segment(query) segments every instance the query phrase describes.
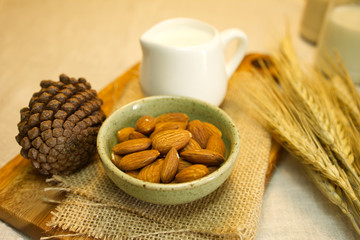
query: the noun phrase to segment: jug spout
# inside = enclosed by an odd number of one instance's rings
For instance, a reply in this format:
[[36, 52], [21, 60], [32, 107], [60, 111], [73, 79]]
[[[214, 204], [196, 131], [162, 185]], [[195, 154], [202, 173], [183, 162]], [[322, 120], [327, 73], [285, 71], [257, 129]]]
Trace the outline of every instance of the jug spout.
[[148, 54], [152, 53], [154, 55], [160, 54], [161, 50], [162, 48], [163, 50], [163, 45], [160, 43], [156, 41], [156, 35], [157, 35], [156, 31], [152, 28], [153, 29], [150, 29], [141, 36], [139, 40], [141, 48], [143, 55], [143, 61], [147, 58]]
[[154, 45], [155, 44], [162, 45], [159, 43], [161, 42], [157, 43], [156, 39], [159, 34], [161, 34], [161, 32], [158, 25], [160, 24], [157, 24], [148, 30], [144, 33], [142, 35], [139, 40], [140, 40], [140, 44], [141, 46], [143, 51], [147, 51], [151, 49]]
[[151, 47], [151, 43], [145, 39], [141, 37], [139, 40], [141, 48], [143, 52], [143, 53], [147, 51], [149, 51], [149, 50]]

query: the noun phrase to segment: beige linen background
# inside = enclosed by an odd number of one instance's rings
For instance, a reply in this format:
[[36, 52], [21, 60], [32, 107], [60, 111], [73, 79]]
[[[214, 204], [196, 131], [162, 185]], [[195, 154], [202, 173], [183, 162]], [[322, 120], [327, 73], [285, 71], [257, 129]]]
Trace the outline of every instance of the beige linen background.
[[[282, 36], [287, 23], [301, 59], [308, 63], [312, 61], [314, 47], [300, 39], [298, 32], [304, 0], [146, 0], [0, 0], [0, 113], [1, 119], [0, 129], [2, 137], [0, 139], [0, 168], [17, 155], [20, 149], [14, 138], [17, 133], [16, 125], [19, 120], [19, 110], [27, 105], [32, 93], [39, 89], [39, 81], [45, 79], [57, 79], [60, 73], [65, 73], [71, 76], [87, 78], [97, 90], [101, 89], [141, 59], [141, 51], [138, 41], [139, 36], [146, 30], [159, 21], [172, 17], [192, 17], [208, 22], [220, 30], [232, 27], [238, 27], [244, 30], [249, 38], [249, 52], [266, 52], [277, 44]], [[337, 208], [333, 207], [309, 182], [300, 166], [286, 155], [279, 164], [265, 193], [259, 224], [257, 239], [356, 239], [355, 233]], [[0, 221], [0, 239], [21, 239], [26, 237], [19, 234]]]

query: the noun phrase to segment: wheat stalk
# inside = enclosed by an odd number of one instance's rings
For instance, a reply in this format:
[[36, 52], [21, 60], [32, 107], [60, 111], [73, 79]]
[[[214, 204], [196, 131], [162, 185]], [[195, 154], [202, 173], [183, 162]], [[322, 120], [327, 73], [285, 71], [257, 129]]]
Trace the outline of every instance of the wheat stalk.
[[358, 132], [360, 130], [359, 125], [360, 107], [360, 96], [357, 91], [356, 87], [348, 73], [343, 63], [342, 63], [340, 55], [335, 51], [335, 59], [330, 58], [329, 56], [321, 58], [320, 60], [322, 64], [323, 68], [322, 70], [329, 79], [331, 79], [332, 84], [336, 87], [337, 91], [336, 92], [338, 99], [338, 101], [342, 103], [342, 107], [346, 109], [350, 115], [352, 119], [356, 124]]
[[346, 115], [348, 115], [353, 122], [359, 132], [360, 128], [360, 110], [357, 105], [348, 89], [348, 87], [342, 78], [338, 75], [335, 75], [331, 80], [333, 87], [338, 91], [335, 91], [337, 99], [341, 107]]
[[[348, 127], [340, 109], [332, 94], [339, 95], [337, 89], [331, 86], [325, 78], [323, 74], [312, 73], [312, 80], [303, 73], [289, 40], [285, 39], [281, 46], [282, 48], [282, 53], [288, 56], [279, 60], [282, 62], [280, 73], [284, 69], [288, 73], [286, 77], [280, 78], [281, 85], [291, 98], [298, 103], [297, 106], [300, 107], [300, 111], [308, 116], [309, 126], [314, 126], [312, 131], [316, 132], [319, 139], [326, 146], [326, 150], [330, 149], [336, 156], [347, 173], [351, 182], [354, 186], [355, 190], [358, 190], [360, 186], [360, 180], [352, 165], [355, 156], [352, 154], [349, 139], [345, 133], [344, 128]], [[349, 92], [353, 92], [354, 86], [349, 83], [349, 78], [343, 80], [344, 84]], [[343, 68], [338, 68], [337, 72], [344, 78], [348, 77]], [[355, 104], [353, 100], [348, 102]], [[356, 119], [359, 121], [359, 114]], [[338, 109], [335, 113], [334, 109]], [[341, 167], [337, 167], [341, 170]]]
[[343, 66], [340, 61], [339, 65], [342, 66], [338, 68], [334, 67], [331, 73], [333, 74], [331, 80], [333, 86], [336, 90], [335, 93], [339, 104], [339, 108], [343, 110], [343, 114], [347, 124], [347, 129], [349, 129], [346, 133], [347, 138], [351, 140], [352, 145], [351, 146], [354, 157], [354, 167], [359, 174], [360, 170], [360, 145], [357, 143], [360, 138], [360, 96], [355, 88], [355, 86], [351, 80], [348, 74], [344, 73], [345, 70]]
[[337, 52], [335, 60], [329, 59], [328, 60], [332, 67], [330, 71], [329, 69], [328, 72], [330, 72], [331, 76], [340, 76], [344, 83], [347, 89], [350, 94], [353, 101], [356, 105], [359, 110], [360, 108], [360, 96], [358, 92], [354, 83], [346, 70], [346, 69], [343, 63], [342, 63], [340, 55]]
[[358, 215], [352, 213], [352, 211], [348, 204], [346, 204], [346, 202], [342, 197], [343, 193], [334, 185], [320, 174], [310, 168], [305, 166], [305, 168], [304, 168], [308, 175], [322, 193], [325, 196], [334, 204], [338, 206], [341, 210], [350, 220], [354, 227], [355, 227], [356, 231], [360, 233], [360, 220]]
[[[338, 89], [333, 86], [323, 75], [317, 74], [316, 89], [318, 89], [317, 94], [318, 98], [324, 102], [324, 106], [323, 111], [325, 111], [328, 116], [330, 127], [334, 130], [330, 132], [334, 140], [332, 144], [323, 146], [328, 153], [329, 156], [335, 160], [332, 161], [337, 163], [339, 169], [343, 169], [347, 174], [347, 176], [352, 185], [354, 189], [359, 198], [359, 194], [360, 182], [359, 173], [352, 164], [354, 163], [355, 157], [353, 150], [354, 148], [353, 143], [355, 138], [351, 138], [351, 133], [358, 133], [358, 131], [354, 129], [349, 132], [350, 127], [350, 123], [347, 116], [343, 112], [339, 102], [337, 96]], [[333, 158], [333, 154], [335, 155]]]
[[[244, 98], [244, 101], [249, 100], [245, 105], [249, 106], [255, 113], [254, 117], [261, 121], [265, 128], [269, 130], [275, 139], [279, 142], [290, 152], [305, 164], [310, 166], [315, 170], [321, 172], [325, 177], [329, 179], [337, 185], [347, 190], [351, 196], [354, 196], [347, 181], [341, 178], [338, 169], [330, 161], [325, 151], [321, 148], [320, 144], [313, 135], [311, 131], [307, 131], [304, 128], [304, 124], [301, 119], [302, 115], [296, 116], [293, 110], [294, 106], [289, 99], [285, 99], [281, 93], [279, 88], [274, 84], [264, 85], [254, 80], [244, 92], [251, 98]], [[257, 80], [264, 81], [268, 81], [268, 79], [259, 77]]]
[[[325, 195], [347, 215], [360, 235], [360, 179], [359, 175], [360, 163], [360, 146], [356, 143], [360, 133], [353, 118], [360, 113], [360, 96], [354, 96], [354, 87], [349, 81], [348, 76], [341, 65], [334, 69], [341, 81], [330, 81], [321, 74], [313, 71], [306, 75], [301, 67], [288, 37], [282, 43], [280, 53], [272, 57], [277, 72], [275, 77], [266, 70], [265, 65], [262, 72], [266, 74], [255, 73], [249, 88], [244, 89], [241, 101], [247, 102], [244, 105], [251, 109], [254, 116], [273, 136], [285, 148], [305, 165], [314, 182]], [[341, 96], [344, 92], [349, 93], [351, 101], [342, 101]], [[336, 84], [342, 86], [341, 90], [336, 89]], [[342, 108], [342, 104], [347, 104], [348, 108]]]
[[[349, 75], [345, 75], [334, 67], [336, 75], [331, 75], [331, 81], [325, 78], [323, 74], [317, 74], [317, 78], [319, 85], [317, 85], [317, 89], [321, 90], [319, 95], [326, 104], [325, 109], [328, 113], [331, 124], [334, 130], [334, 143], [330, 147], [331, 151], [329, 155], [335, 154], [335, 158], [341, 166], [346, 172], [349, 180], [356, 194], [360, 197], [360, 181], [358, 168], [359, 158], [359, 146], [357, 143], [360, 136], [359, 131], [355, 126], [360, 124], [360, 112], [357, 106], [356, 101], [359, 95], [355, 97], [351, 97], [350, 92], [354, 91], [349, 89], [355, 89], [354, 85], [349, 83], [348, 79], [343, 79]], [[345, 91], [347, 94], [344, 95]]]

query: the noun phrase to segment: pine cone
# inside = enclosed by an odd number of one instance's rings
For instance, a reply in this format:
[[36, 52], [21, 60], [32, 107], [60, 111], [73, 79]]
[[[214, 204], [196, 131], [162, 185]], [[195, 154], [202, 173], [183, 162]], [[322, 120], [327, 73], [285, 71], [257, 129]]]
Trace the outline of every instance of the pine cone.
[[45, 175], [58, 174], [69, 174], [89, 163], [96, 151], [96, 139], [98, 131], [105, 118], [105, 114], [101, 111], [102, 100], [98, 98], [96, 91], [92, 89], [90, 84], [83, 78], [75, 79], [62, 74], [59, 81], [44, 80], [40, 82], [41, 90], [33, 94], [28, 106], [20, 110], [21, 119], [18, 125], [19, 134], [15, 137], [21, 148], [21, 155], [25, 158], [31, 160], [33, 166]]

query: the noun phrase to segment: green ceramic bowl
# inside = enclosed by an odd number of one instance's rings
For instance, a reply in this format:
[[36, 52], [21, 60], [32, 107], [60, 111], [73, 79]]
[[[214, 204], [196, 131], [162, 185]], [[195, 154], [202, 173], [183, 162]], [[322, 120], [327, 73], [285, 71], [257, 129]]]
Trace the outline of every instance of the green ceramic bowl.
[[[154, 96], [138, 100], [124, 106], [116, 111], [106, 119], [99, 131], [97, 141], [97, 148], [104, 168], [108, 176], [120, 189], [138, 199], [148, 202], [158, 204], [181, 204], [190, 202], [201, 198], [209, 194], [219, 187], [227, 178], [230, 174], [236, 161], [240, 146], [239, 133], [233, 121], [224, 111], [217, 107], [199, 100], [187, 97], [175, 96]], [[190, 120], [196, 119], [209, 122], [218, 127], [223, 132], [223, 138], [226, 148], [226, 160], [219, 169], [208, 175], [200, 179], [185, 183], [167, 184], [146, 182], [127, 175], [113, 164], [111, 160], [111, 149], [117, 144], [116, 133], [119, 129], [135, 125], [136, 120], [143, 115], [150, 115], [155, 117], [167, 112], [183, 112], [189, 115]]]

